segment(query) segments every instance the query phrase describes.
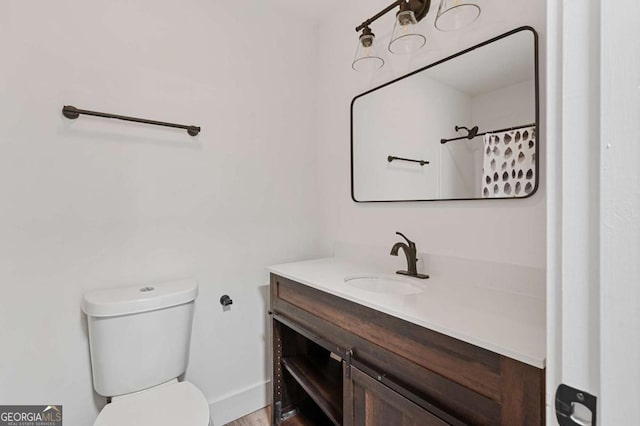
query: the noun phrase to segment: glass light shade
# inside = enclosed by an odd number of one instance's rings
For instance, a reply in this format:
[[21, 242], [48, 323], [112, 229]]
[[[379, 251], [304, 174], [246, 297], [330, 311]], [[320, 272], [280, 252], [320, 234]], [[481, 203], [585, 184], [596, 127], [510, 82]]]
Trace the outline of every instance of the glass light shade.
[[481, 9], [474, 1], [460, 0], [441, 0], [435, 22], [435, 27], [441, 31], [451, 31], [458, 30], [473, 23], [481, 14]]
[[388, 47], [389, 51], [395, 54], [407, 54], [415, 52], [426, 44], [426, 39], [423, 35], [418, 33], [416, 29], [417, 25], [417, 21], [413, 11], [400, 11], [397, 15], [390, 43]]
[[364, 34], [359, 37], [358, 45], [352, 67], [355, 70], [361, 72], [372, 72], [380, 68], [384, 65], [384, 60], [379, 56], [375, 42], [375, 36], [372, 34]]

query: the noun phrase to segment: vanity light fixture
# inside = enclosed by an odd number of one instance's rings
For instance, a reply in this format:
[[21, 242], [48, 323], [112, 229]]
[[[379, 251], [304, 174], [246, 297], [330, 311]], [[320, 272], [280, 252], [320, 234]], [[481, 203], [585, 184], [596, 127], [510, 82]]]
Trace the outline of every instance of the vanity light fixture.
[[480, 15], [481, 9], [475, 1], [459, 0], [441, 0], [435, 22], [435, 27], [441, 31], [453, 31], [458, 30], [476, 21]]
[[[431, 0], [397, 0], [355, 28], [357, 33], [362, 32], [359, 38], [356, 55], [352, 64], [353, 69], [357, 71], [372, 71], [378, 69], [384, 65], [384, 60], [378, 55], [375, 44], [375, 37], [369, 28], [372, 23], [394, 9], [399, 8], [388, 48], [391, 53], [398, 54], [406, 54], [415, 52], [426, 44], [426, 37], [416, 30], [418, 23], [428, 14], [431, 4]], [[436, 19], [436, 27], [443, 31], [448, 31], [458, 29], [475, 21], [480, 13], [480, 7], [472, 0], [441, 0]]]

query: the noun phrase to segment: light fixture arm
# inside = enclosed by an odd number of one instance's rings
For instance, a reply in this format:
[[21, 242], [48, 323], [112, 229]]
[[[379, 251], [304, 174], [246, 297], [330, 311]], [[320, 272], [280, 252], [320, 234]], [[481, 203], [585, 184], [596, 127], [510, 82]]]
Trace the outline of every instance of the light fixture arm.
[[358, 32], [369, 26], [372, 23], [392, 10], [401, 4], [406, 2], [406, 0], [396, 0], [390, 5], [372, 17], [364, 21], [363, 23], [356, 27], [355, 31]]
[[401, 11], [410, 10], [414, 12], [415, 17], [418, 22], [426, 16], [430, 8], [431, 0], [397, 0], [372, 17], [366, 20], [355, 29], [357, 33], [368, 27], [372, 23], [395, 8], [399, 6]]

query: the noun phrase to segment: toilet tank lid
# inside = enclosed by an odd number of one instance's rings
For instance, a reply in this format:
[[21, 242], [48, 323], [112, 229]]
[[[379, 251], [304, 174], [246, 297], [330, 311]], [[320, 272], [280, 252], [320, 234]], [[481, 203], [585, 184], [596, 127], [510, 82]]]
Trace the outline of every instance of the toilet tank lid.
[[84, 294], [82, 302], [82, 310], [86, 315], [96, 317], [108, 317], [139, 313], [180, 305], [195, 300], [198, 294], [198, 286], [196, 280], [186, 279], [182, 280], [165, 282], [90, 291]]

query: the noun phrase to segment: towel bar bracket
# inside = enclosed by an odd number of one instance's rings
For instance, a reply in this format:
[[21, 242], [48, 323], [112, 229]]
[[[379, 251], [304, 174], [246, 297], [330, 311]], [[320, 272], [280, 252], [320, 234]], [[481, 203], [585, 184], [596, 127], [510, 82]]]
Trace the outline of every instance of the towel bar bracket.
[[70, 106], [65, 106], [62, 111], [64, 116], [69, 119], [77, 119], [80, 115], [76, 107]]

